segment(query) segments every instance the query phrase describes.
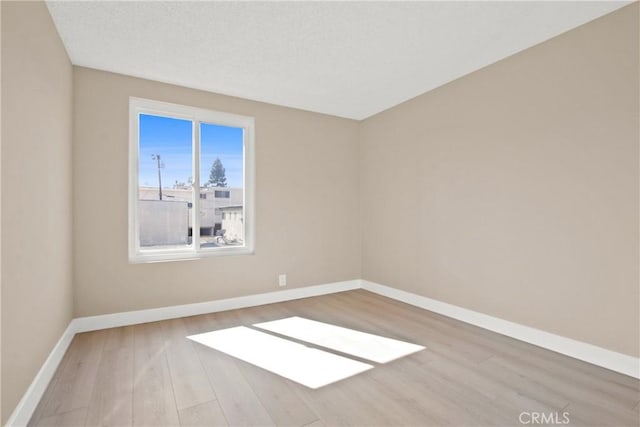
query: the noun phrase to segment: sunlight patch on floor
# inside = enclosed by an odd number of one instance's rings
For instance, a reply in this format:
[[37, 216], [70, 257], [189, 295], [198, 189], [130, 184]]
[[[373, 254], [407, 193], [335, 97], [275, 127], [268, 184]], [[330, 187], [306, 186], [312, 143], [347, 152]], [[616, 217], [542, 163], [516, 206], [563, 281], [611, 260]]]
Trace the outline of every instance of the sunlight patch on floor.
[[253, 326], [299, 340], [307, 342], [336, 351], [379, 363], [385, 363], [425, 349], [425, 347], [418, 345], [380, 336], [303, 318], [297, 316], [278, 320], [255, 324]]
[[371, 369], [371, 365], [316, 349], [242, 326], [219, 330], [186, 337], [204, 345], [309, 387], [315, 389]]

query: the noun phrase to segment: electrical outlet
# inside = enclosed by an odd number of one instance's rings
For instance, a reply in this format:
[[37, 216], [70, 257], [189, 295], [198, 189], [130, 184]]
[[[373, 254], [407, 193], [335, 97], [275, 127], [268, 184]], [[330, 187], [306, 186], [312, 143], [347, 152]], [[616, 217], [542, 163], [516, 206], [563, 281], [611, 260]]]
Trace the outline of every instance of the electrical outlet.
[[282, 287], [286, 286], [286, 274], [280, 274], [278, 277], [278, 283], [280, 287]]

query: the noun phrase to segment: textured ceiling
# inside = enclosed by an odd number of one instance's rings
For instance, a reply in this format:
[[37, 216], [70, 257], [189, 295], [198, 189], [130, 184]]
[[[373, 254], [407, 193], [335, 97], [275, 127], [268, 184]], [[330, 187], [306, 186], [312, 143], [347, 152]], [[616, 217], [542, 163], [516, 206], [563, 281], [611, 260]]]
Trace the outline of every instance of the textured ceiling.
[[497, 2], [481, 1], [453, 2], [168, 2], [48, 1], [49, 9], [73, 64], [261, 101], [355, 119], [363, 119], [612, 11], [629, 3], [615, 1], [591, 2], [527, 1]]

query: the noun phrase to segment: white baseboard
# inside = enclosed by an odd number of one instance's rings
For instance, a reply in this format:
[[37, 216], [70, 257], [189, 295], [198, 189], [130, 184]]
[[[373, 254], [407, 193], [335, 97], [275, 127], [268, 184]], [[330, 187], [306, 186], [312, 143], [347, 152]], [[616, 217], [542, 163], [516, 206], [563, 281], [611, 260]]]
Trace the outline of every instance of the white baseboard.
[[52, 351], [8, 420], [5, 426], [26, 426], [43, 395], [75, 334], [83, 332], [189, 316], [249, 307], [351, 290], [360, 289], [360, 280], [346, 281], [246, 296], [206, 302], [111, 314], [77, 318], [73, 319]]
[[618, 372], [640, 379], [640, 359], [575, 340], [470, 310], [415, 294], [365, 280], [346, 281], [246, 296], [206, 302], [78, 318], [72, 320], [11, 415], [5, 426], [26, 426], [60, 363], [68, 347], [76, 333], [203, 314], [280, 302], [358, 289], [363, 289], [483, 328]]
[[32, 382], [7, 421], [6, 426], [26, 426], [54, 375], [75, 334], [72, 321], [63, 333]]
[[360, 288], [360, 280], [345, 281], [265, 293], [212, 301], [143, 310], [77, 318], [73, 320], [76, 333], [150, 322], [236, 309], [268, 304], [333, 293], [352, 290]]
[[381, 295], [486, 329], [507, 336], [581, 360], [602, 367], [636, 378], [640, 378], [640, 359], [569, 338], [491, 316], [422, 296], [365, 280], [361, 280], [361, 288], [368, 291]]

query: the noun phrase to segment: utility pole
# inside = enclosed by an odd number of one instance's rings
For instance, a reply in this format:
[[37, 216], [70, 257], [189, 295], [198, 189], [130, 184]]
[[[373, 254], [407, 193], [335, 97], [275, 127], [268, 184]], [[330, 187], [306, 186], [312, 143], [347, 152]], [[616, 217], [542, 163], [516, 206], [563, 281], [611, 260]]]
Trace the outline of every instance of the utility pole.
[[159, 200], [162, 200], [162, 194], [161, 175], [161, 169], [163, 165], [161, 163], [161, 156], [158, 154], [152, 154], [152, 159], [157, 160], [158, 175], [159, 189]]

